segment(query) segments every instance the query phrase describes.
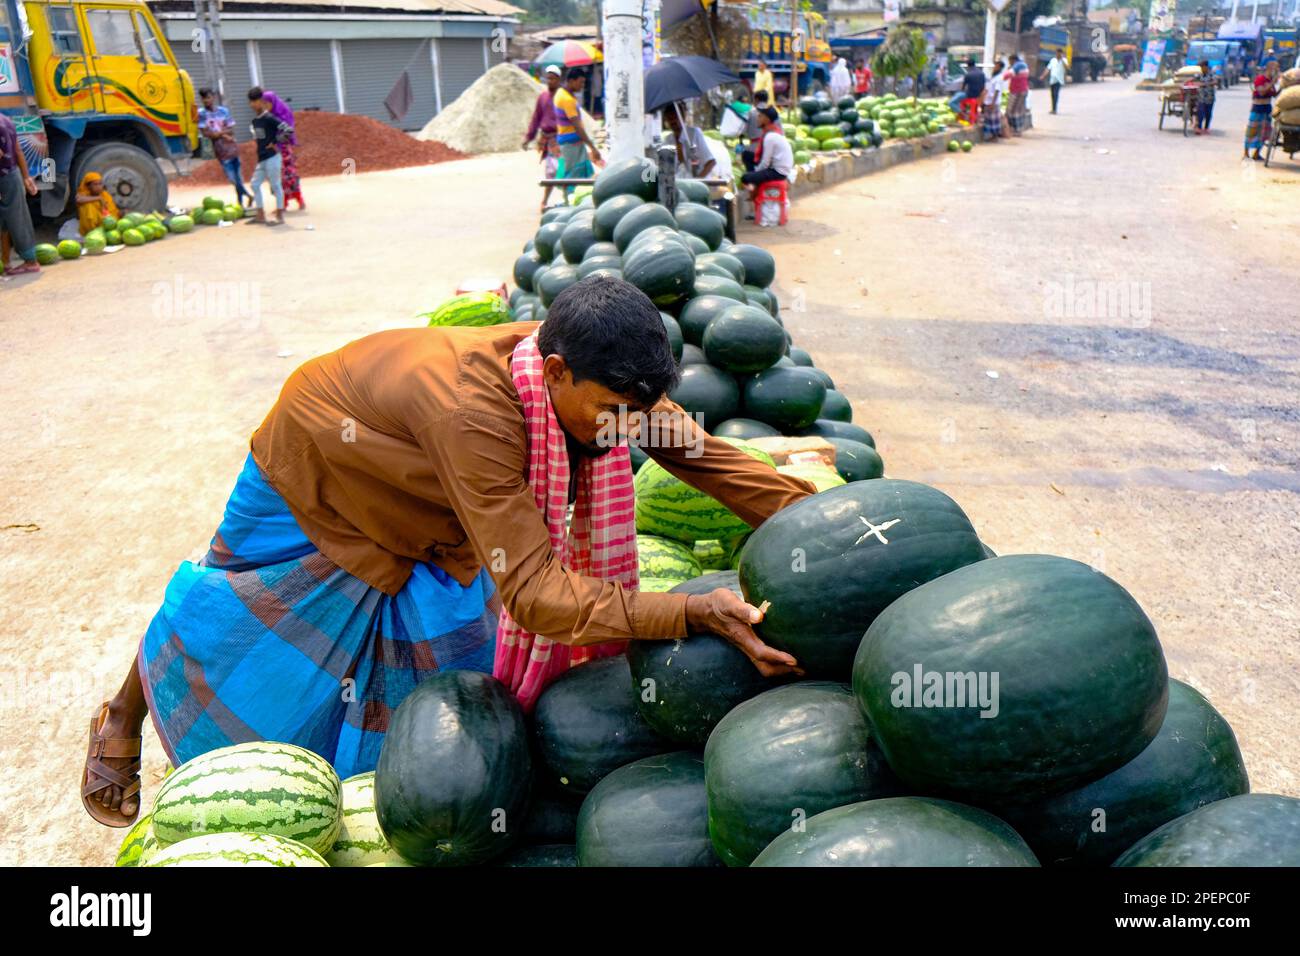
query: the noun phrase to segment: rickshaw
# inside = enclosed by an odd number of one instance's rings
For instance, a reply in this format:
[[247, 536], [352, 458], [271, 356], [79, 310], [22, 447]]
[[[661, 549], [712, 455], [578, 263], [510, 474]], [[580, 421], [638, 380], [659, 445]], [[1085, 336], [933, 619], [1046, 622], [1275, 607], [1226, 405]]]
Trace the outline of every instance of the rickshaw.
[[1183, 136], [1187, 136], [1195, 117], [1197, 101], [1201, 83], [1201, 72], [1198, 66], [1189, 65], [1179, 69], [1170, 80], [1159, 88], [1160, 100], [1160, 108], [1158, 120], [1158, 129], [1163, 129], [1166, 117], [1176, 117], [1181, 120]]
[[1300, 125], [1284, 124], [1275, 120], [1272, 125], [1272, 134], [1268, 143], [1263, 166], [1268, 167], [1275, 149], [1279, 147], [1287, 154], [1290, 161], [1295, 162], [1295, 154], [1300, 151]]

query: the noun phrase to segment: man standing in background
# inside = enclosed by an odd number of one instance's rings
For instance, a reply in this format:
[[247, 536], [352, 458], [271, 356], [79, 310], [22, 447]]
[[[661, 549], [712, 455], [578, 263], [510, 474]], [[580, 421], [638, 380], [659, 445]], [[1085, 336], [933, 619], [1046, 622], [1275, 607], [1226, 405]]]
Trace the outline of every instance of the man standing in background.
[[578, 101], [585, 84], [585, 75], [579, 68], [570, 68], [564, 85], [554, 94], [556, 135], [561, 154], [561, 166], [557, 179], [584, 179], [594, 176], [593, 164], [601, 164], [601, 157], [584, 126]]
[[1027, 114], [1026, 105], [1030, 82], [1030, 75], [1028, 67], [1018, 53], [1012, 53], [1008, 86], [1009, 97], [1008, 104], [1008, 117], [1012, 135], [1020, 136], [1026, 124]]
[[775, 104], [775, 99], [773, 75], [768, 68], [765, 60], [759, 59], [757, 68], [752, 85], [752, 89], [757, 105], [759, 93], [765, 93], [769, 103]]
[[245, 208], [252, 203], [252, 193], [247, 189], [243, 180], [239, 151], [234, 136], [235, 123], [228, 108], [217, 101], [217, 94], [210, 87], [198, 91], [203, 106], [198, 110], [200, 132], [212, 142], [214, 154], [237, 192], [237, 202]]
[[1058, 111], [1058, 105], [1060, 90], [1065, 82], [1067, 66], [1064, 50], [1058, 50], [1049, 62], [1040, 80], [1045, 79], [1049, 80], [1051, 100], [1051, 113], [1055, 115]]
[[[551, 155], [556, 139], [556, 118], [554, 96], [561, 86], [562, 68], [553, 64], [546, 67], [544, 73], [546, 87], [538, 95], [522, 147], [526, 150], [536, 137], [539, 155], [545, 166], [546, 178], [555, 178], [558, 161], [552, 160]], [[545, 186], [541, 209], [545, 211], [553, 186]]]
[[854, 94], [860, 98], [869, 94], [872, 76], [872, 72], [867, 64], [866, 60], [860, 60], [857, 65], [854, 71]]
[[[16, 127], [7, 115], [0, 113], [0, 238], [0, 271], [10, 276], [41, 272], [35, 253], [35, 235], [26, 198], [37, 194], [36, 184], [28, 169], [24, 155], [18, 143]], [[10, 242], [17, 250], [24, 264], [8, 270]]]

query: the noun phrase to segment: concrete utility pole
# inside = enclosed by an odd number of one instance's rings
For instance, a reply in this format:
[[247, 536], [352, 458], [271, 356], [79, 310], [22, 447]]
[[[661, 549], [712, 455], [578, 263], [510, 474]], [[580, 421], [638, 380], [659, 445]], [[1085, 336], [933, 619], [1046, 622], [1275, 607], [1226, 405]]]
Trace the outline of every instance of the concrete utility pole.
[[609, 134], [609, 159], [615, 161], [644, 156], [644, 101], [642, 49], [642, 0], [604, 0], [602, 29], [606, 70], [605, 107], [605, 121]]

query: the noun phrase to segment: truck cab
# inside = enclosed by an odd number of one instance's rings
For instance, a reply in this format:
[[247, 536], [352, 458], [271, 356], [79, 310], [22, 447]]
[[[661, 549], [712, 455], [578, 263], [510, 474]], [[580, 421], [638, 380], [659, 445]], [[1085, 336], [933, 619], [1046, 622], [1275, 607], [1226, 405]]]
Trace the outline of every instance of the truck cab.
[[1204, 60], [1208, 62], [1211, 72], [1215, 77], [1219, 87], [1225, 89], [1229, 86], [1228, 41], [1220, 40], [1191, 40], [1188, 44], [1186, 61], [1188, 65], [1197, 65]]
[[1283, 71], [1293, 68], [1297, 63], [1297, 52], [1300, 45], [1300, 27], [1280, 27], [1264, 29], [1264, 52], [1266, 57], [1271, 57], [1276, 60]]
[[0, 47], [8, 46], [16, 75], [14, 83], [0, 86], [0, 108], [14, 119], [31, 170], [39, 186], [39, 214], [50, 219], [63, 214], [84, 172], [95, 170], [103, 176], [104, 186], [123, 212], [165, 209], [169, 185], [159, 162], [191, 155], [198, 145], [197, 104], [191, 79], [177, 64], [156, 20], [142, 0], [1, 0]]
[[[787, 82], [787, 94], [792, 98], [827, 87], [833, 61], [825, 19], [814, 12], [800, 12], [794, 16], [790, 7], [773, 7], [768, 5], [746, 4], [744, 9], [748, 24], [745, 48], [737, 71], [743, 79], [752, 80], [760, 59], [765, 61], [779, 83], [783, 77]], [[789, 82], [793, 62], [798, 62], [798, 83]], [[796, 29], [796, 35], [791, 32], [792, 24]]]

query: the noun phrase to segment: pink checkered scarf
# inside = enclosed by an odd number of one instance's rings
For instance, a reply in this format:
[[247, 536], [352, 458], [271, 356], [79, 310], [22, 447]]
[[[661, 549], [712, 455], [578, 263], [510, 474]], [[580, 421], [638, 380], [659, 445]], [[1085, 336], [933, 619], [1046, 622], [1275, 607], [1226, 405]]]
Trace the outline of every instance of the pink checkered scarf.
[[[528, 452], [528, 481], [548, 529], [552, 548], [565, 567], [579, 574], [616, 581], [633, 590], [639, 586], [632, 475], [629, 452], [623, 445], [596, 459], [582, 459], [572, 520], [566, 529], [570, 472], [565, 436], [555, 416], [543, 377], [543, 360], [534, 334], [520, 341], [512, 354], [511, 375], [523, 404]], [[499, 620], [493, 675], [510, 689], [529, 713], [545, 687], [567, 669], [598, 657], [611, 656], [623, 652], [626, 643], [621, 641], [586, 647], [573, 647], [530, 633], [518, 625], [503, 607]]]

